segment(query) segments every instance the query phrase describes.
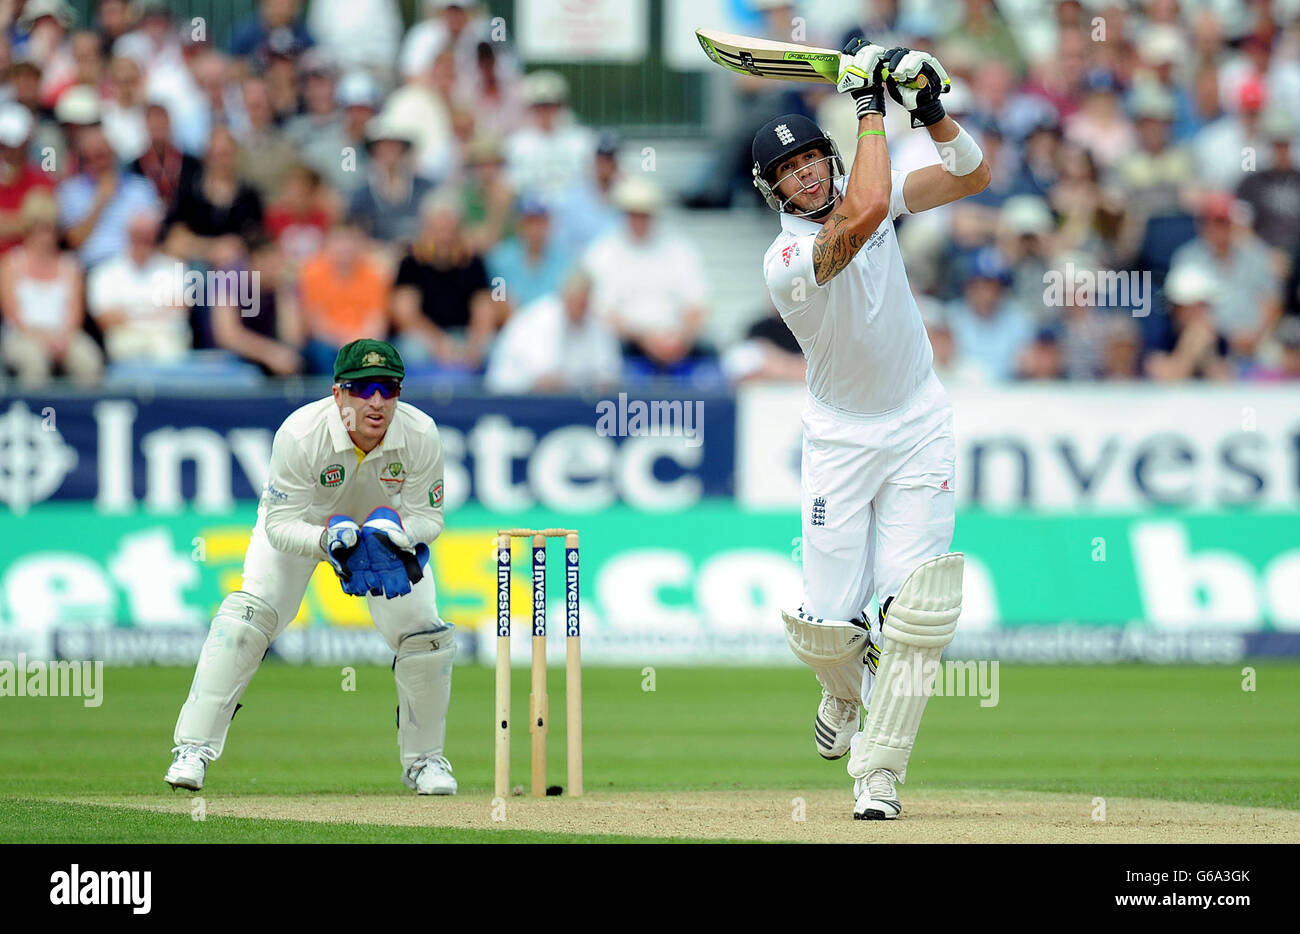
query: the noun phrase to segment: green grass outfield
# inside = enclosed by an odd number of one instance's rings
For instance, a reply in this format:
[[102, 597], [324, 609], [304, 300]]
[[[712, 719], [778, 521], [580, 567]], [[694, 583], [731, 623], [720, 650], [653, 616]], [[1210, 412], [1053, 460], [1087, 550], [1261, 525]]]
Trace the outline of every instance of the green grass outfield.
[[[1242, 690], [1242, 667], [1001, 667], [998, 706], [983, 708], [976, 697], [932, 698], [909, 769], [908, 789], [970, 789], [1063, 792], [1300, 809], [1300, 664], [1259, 663], [1254, 692]], [[215, 817], [200, 823], [185, 815], [60, 802], [97, 796], [144, 802], [180, 801], [163, 783], [175, 718], [193, 673], [189, 668], [106, 669], [102, 707], [87, 709], [79, 698], [0, 698], [0, 842], [124, 841], [285, 842], [579, 841], [588, 838], [517, 830], [496, 831]], [[585, 770], [587, 792], [845, 788], [844, 762], [824, 763], [812, 752], [811, 725], [819, 690], [806, 669], [658, 668], [651, 677], [640, 669], [587, 669], [584, 673]], [[225, 756], [212, 766], [204, 795], [213, 799], [246, 795], [398, 794], [393, 675], [387, 667], [358, 667], [355, 691], [345, 692], [338, 668], [299, 668], [268, 662], [258, 674], [232, 727]], [[463, 793], [488, 793], [492, 775], [493, 672], [468, 665], [456, 670], [447, 748]], [[551, 669], [551, 782], [565, 784], [563, 671]], [[516, 670], [513, 777], [518, 783], [528, 776], [527, 670]]]

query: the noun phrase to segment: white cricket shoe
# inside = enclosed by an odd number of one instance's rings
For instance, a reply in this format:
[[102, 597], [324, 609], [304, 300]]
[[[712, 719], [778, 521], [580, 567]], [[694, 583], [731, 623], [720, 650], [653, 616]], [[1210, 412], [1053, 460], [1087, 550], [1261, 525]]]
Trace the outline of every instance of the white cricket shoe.
[[860, 723], [860, 706], [858, 700], [847, 700], [831, 695], [824, 688], [814, 724], [814, 738], [817, 751], [824, 759], [833, 760], [843, 757], [849, 750], [852, 737], [858, 732]]
[[174, 789], [181, 788], [197, 791], [202, 789], [208, 762], [216, 758], [214, 750], [207, 745], [189, 744], [181, 744], [173, 748], [174, 758], [164, 777], [164, 781]]
[[428, 756], [420, 759], [407, 768], [402, 777], [403, 784], [423, 795], [456, 795], [459, 785], [452, 774], [452, 766], [445, 756]]
[[901, 814], [902, 808], [895, 789], [896, 776], [892, 771], [885, 769], [874, 769], [864, 777], [855, 780], [854, 791], [855, 799], [854, 820], [894, 820]]

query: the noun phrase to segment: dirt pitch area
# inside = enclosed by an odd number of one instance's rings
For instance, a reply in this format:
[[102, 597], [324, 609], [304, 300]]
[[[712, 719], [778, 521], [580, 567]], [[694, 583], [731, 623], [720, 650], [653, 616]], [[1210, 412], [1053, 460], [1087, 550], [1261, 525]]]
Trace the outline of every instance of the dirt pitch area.
[[[1105, 821], [1093, 820], [1094, 805], [1091, 796], [1046, 793], [978, 791], [916, 791], [905, 794], [903, 818], [890, 822], [853, 822], [850, 795], [844, 791], [787, 792], [737, 791], [592, 793], [580, 799], [511, 797], [495, 807], [486, 794], [467, 794], [449, 798], [421, 798], [411, 795], [248, 796], [223, 798], [217, 791], [205, 796], [208, 816], [295, 820], [313, 822], [519, 830], [566, 833], [821, 843], [895, 842], [1061, 843], [1300, 843], [1300, 811], [1110, 797], [1105, 803]], [[79, 798], [80, 802], [188, 814], [191, 798], [179, 796], [167, 801], [113, 797]]]

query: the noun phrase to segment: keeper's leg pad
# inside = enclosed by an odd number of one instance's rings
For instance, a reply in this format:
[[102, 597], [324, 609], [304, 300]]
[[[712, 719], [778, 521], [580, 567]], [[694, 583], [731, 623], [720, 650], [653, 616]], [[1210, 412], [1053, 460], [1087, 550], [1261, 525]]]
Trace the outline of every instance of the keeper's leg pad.
[[182, 708], [176, 724], [173, 741], [177, 744], [190, 743], [210, 746], [220, 757], [231, 720], [241, 697], [269, 648], [277, 628], [278, 615], [272, 606], [260, 597], [244, 591], [234, 591], [224, 598], [213, 620], [202, 650], [187, 699]]
[[441, 628], [407, 635], [401, 638], [393, 666], [398, 699], [397, 718], [399, 749], [403, 770], [422, 757], [443, 755], [446, 720], [449, 705], [453, 663], [456, 652], [454, 626], [438, 621]]
[[812, 668], [823, 686], [831, 695], [847, 700], [859, 701], [861, 695], [866, 654], [871, 645], [869, 632], [865, 625], [848, 621], [824, 619], [811, 616], [801, 609], [794, 611], [782, 610], [787, 641], [796, 657]]
[[849, 775], [859, 779], [875, 768], [889, 769], [902, 781], [928, 697], [933, 690], [933, 677], [944, 647], [952, 641], [961, 608], [964, 555], [951, 552], [925, 561], [909, 575], [887, 609], [882, 625], [883, 642], [873, 694], [863, 734], [856, 739], [848, 767]]

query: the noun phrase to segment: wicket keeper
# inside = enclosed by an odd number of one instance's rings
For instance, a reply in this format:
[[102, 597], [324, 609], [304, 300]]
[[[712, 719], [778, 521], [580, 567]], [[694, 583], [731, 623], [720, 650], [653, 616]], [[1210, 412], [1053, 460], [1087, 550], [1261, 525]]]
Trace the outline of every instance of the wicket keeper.
[[[951, 641], [961, 602], [962, 555], [948, 553], [954, 530], [954, 444], [952, 406], [934, 371], [932, 350], [906, 274], [894, 226], [894, 218], [938, 207], [985, 189], [991, 173], [975, 140], [947, 115], [939, 97], [950, 81], [938, 59], [925, 52], [860, 44], [860, 40], [842, 56], [838, 91], [851, 93], [859, 120], [855, 162], [847, 180], [837, 146], [814, 122], [796, 114], [778, 116], [759, 129], [752, 144], [754, 184], [781, 218], [782, 230], [764, 257], [764, 273], [771, 298], [808, 359], [802, 457], [803, 604], [782, 614], [792, 650], [815, 670], [823, 690], [814, 725], [815, 748], [827, 760], [850, 756], [857, 819], [895, 819], [902, 812], [895, 785], [903, 780], [927, 696], [906, 680]], [[912, 126], [927, 128], [942, 162], [905, 174], [891, 169], [883, 122], [886, 93], [910, 112]], [[869, 620], [866, 610], [874, 593], [880, 612]]]
[[398, 401], [405, 368], [395, 348], [379, 340], [359, 340], [343, 346], [336, 357], [332, 396], [299, 408], [287, 418], [274, 437], [269, 471], [244, 565], [242, 587], [222, 600], [203, 647], [191, 687], [176, 724], [174, 759], [164, 778], [173, 788], [202, 789], [208, 763], [219, 757], [241, 696], [273, 642], [297, 614], [310, 578], [321, 560], [331, 563], [345, 593], [366, 598], [374, 622], [395, 654], [398, 741], [403, 783], [421, 794], [456, 794], [457, 783], [443, 751], [455, 646], [452, 626], [439, 618], [432, 574], [427, 571], [430, 544], [443, 530], [443, 451], [435, 421], [414, 406]]

